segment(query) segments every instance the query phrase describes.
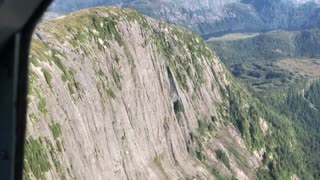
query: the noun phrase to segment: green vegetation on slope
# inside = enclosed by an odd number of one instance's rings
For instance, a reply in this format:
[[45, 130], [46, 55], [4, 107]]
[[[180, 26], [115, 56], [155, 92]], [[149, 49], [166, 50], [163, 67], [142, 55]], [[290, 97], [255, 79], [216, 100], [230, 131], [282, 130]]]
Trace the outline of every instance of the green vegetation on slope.
[[[297, 133], [292, 122], [288, 117], [269, 107], [264, 105], [259, 101], [240, 89], [240, 86], [235, 86], [235, 82], [232, 87], [229, 88], [230, 104], [230, 108], [223, 114], [230, 114], [229, 117], [230, 121], [237, 127], [252, 149], [265, 149], [263, 156], [263, 164], [268, 167], [269, 171], [260, 170], [259, 175], [264, 174], [265, 178], [280, 179], [286, 179], [295, 175], [303, 178], [310, 177], [310, 170], [306, 167], [307, 163], [301, 142], [297, 138]], [[263, 133], [260, 126], [260, 119], [263, 119], [267, 121], [272, 132]]]
[[[264, 114], [266, 119], [274, 119], [272, 123], [275, 129], [272, 134], [273, 138], [266, 141], [257, 141], [263, 142], [267, 145], [268, 141], [275, 145], [280, 146], [275, 148], [271, 152], [278, 155], [279, 160], [275, 162], [275, 155], [270, 160], [268, 153], [265, 156], [264, 162], [269, 168], [270, 172], [260, 170], [258, 175], [261, 179], [290, 177], [293, 173], [304, 179], [317, 179], [320, 159], [320, 155], [318, 151], [320, 147], [316, 140], [320, 138], [319, 130], [320, 125], [318, 120], [320, 116], [319, 108], [320, 90], [320, 86], [318, 81], [304, 80], [313, 78], [312, 74], [303, 76], [300, 72], [294, 72], [294, 63], [292, 66], [292, 70], [280, 68], [277, 61], [287, 57], [285, 64], [295, 60], [289, 57], [302, 58], [319, 58], [320, 54], [318, 50], [320, 46], [319, 40], [320, 30], [318, 29], [292, 32], [278, 31], [266, 33], [252, 38], [232, 41], [228, 41], [210, 42], [212, 48], [215, 49], [221, 58], [227, 65], [233, 75], [245, 85], [261, 100], [265, 107], [259, 108], [265, 110]], [[245, 137], [249, 136], [247, 124], [236, 121], [239, 129]], [[304, 67], [307, 68], [312, 68], [312, 64]], [[272, 149], [271, 147], [266, 145], [267, 149]], [[303, 65], [301, 60], [299, 68]], [[311, 61], [311, 59], [305, 59], [305, 61]], [[307, 73], [309, 69], [303, 69]], [[237, 109], [230, 112], [237, 112]], [[234, 114], [236, 117], [240, 115]]]
[[55, 123], [49, 126], [53, 136], [55, 140], [60, 137], [60, 136], [62, 132], [62, 128], [60, 124], [59, 123]]
[[44, 180], [45, 178], [45, 172], [48, 172], [51, 168], [51, 166], [48, 160], [48, 156], [47, 155], [44, 147], [42, 143], [43, 143], [41, 139], [35, 139], [31, 138], [26, 141], [25, 152], [26, 155], [25, 160], [25, 170], [27, 174], [25, 174], [26, 178], [30, 177], [29, 176], [30, 171], [31, 171], [35, 178], [38, 179]]
[[227, 155], [226, 154], [223, 150], [217, 150], [215, 151], [216, 153], [218, 161], [219, 159], [222, 163], [223, 162], [224, 165], [228, 168], [230, 168], [229, 160]]
[[42, 68], [42, 71], [44, 75], [46, 81], [50, 88], [51, 88], [52, 75], [51, 75], [49, 71], [44, 68]]
[[219, 171], [215, 169], [212, 169], [212, 173], [216, 178], [218, 180], [223, 180], [226, 178], [224, 177], [223, 177]]
[[40, 96], [39, 97], [38, 108], [41, 113], [45, 115], [46, 115], [48, 111], [47, 108], [47, 102], [45, 98]]
[[294, 80], [299, 78], [298, 76], [281, 68], [274, 64], [270, 63], [256, 62], [252, 63], [241, 63], [233, 65], [228, 67], [233, 75], [241, 82], [246, 85], [248, 89], [253, 90], [251, 91], [259, 93], [267, 91], [271, 89], [275, 89], [286, 86], [289, 83], [294, 81]]
[[[263, 154], [263, 166], [258, 170], [257, 174], [260, 179], [287, 179], [295, 175], [303, 179], [312, 177], [310, 171], [307, 167], [307, 163], [302, 144], [298, 139], [296, 130], [294, 125], [288, 117], [269, 107], [264, 105], [258, 100], [254, 98], [239, 85], [235, 82], [232, 82], [228, 88], [225, 96], [227, 103], [220, 106], [219, 114], [224, 119], [228, 119], [230, 123], [234, 124], [238, 129], [252, 151], [255, 150], [262, 150]], [[196, 158], [206, 164], [207, 160], [207, 155], [205, 151], [205, 139], [203, 138], [210, 134], [209, 128], [211, 123], [214, 127], [215, 118], [212, 118], [212, 122], [206, 123], [209, 121], [199, 118], [199, 127], [197, 132], [190, 135], [195, 147], [194, 151]], [[229, 168], [230, 166], [228, 157], [225, 152], [218, 150], [216, 152], [217, 158]], [[266, 121], [268, 128], [266, 131], [262, 131], [261, 121]], [[219, 178], [221, 177], [215, 172], [216, 177]], [[265, 166], [269, 169], [264, 169]]]
[[[161, 22], [161, 28], [170, 28], [170, 33], [168, 34], [162, 31], [153, 30], [153, 40], [156, 44], [160, 52], [165, 58], [169, 66], [181, 87], [186, 90], [189, 88], [186, 83], [188, 77], [192, 80], [194, 84], [199, 85], [204, 84], [205, 80], [203, 76], [203, 71], [204, 67], [202, 62], [204, 61], [203, 57], [212, 60], [213, 56], [210, 50], [205, 43], [199, 36], [184, 29], [180, 27], [174, 26], [168, 26]], [[179, 52], [182, 54], [174, 54], [175, 48], [179, 48]], [[193, 75], [191, 67], [196, 67]], [[177, 39], [171, 37], [178, 36], [178, 39]], [[167, 39], [170, 38], [170, 41]]]
[[[300, 163], [303, 163], [306, 168], [315, 178], [319, 176], [320, 163], [320, 145], [319, 141], [320, 135], [319, 131], [320, 123], [319, 119], [320, 115], [320, 81], [313, 81], [309, 82], [303, 81], [292, 83], [288, 88], [284, 88], [280, 91], [273, 91], [266, 95], [263, 99], [266, 105], [267, 104], [280, 114], [290, 118], [297, 134], [297, 139], [302, 145], [302, 149], [305, 155], [305, 161]], [[287, 146], [288, 150], [293, 150], [291, 146]]]

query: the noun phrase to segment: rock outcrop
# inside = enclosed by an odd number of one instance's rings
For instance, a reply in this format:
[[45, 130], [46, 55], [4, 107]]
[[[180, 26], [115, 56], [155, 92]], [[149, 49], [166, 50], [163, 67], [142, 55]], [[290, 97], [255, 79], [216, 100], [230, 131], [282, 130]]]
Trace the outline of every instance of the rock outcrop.
[[249, 147], [238, 130], [228, 120], [228, 90], [232, 80], [226, 69], [199, 36], [180, 27], [169, 25], [141, 15], [131, 9], [107, 8], [101, 7], [72, 13], [62, 18], [43, 24], [37, 28], [33, 40], [30, 58], [30, 84], [28, 118], [28, 129], [26, 146], [25, 175], [26, 179], [189, 179], [213, 179], [218, 176], [224, 176], [228, 178], [252, 179], [256, 177], [255, 172], [261, 163], [251, 152]]

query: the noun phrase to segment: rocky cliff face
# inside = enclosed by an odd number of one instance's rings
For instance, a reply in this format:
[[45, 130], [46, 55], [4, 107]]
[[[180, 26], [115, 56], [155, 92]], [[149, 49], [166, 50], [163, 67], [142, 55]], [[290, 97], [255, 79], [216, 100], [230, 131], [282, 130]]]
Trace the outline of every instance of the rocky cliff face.
[[[182, 28], [166, 24], [143, 16], [132, 10], [113, 8], [96, 8], [77, 12], [38, 27], [33, 38], [30, 60], [30, 78], [27, 140], [26, 144], [25, 179], [187, 179], [191, 178], [204, 179], [212, 179], [223, 176], [230, 178], [235, 177], [239, 179], [254, 179], [256, 169], [261, 166], [261, 155], [264, 151], [252, 153], [248, 144], [242, 137], [239, 130], [228, 121], [229, 114], [230, 86], [234, 84], [225, 68], [200, 37]], [[248, 110], [250, 103], [237, 108]], [[258, 118], [257, 123], [262, 121], [265, 128], [269, 124]], [[268, 130], [264, 130], [264, 134], [268, 134]], [[241, 101], [247, 102], [244, 97]], [[254, 132], [260, 132], [259, 128]]]

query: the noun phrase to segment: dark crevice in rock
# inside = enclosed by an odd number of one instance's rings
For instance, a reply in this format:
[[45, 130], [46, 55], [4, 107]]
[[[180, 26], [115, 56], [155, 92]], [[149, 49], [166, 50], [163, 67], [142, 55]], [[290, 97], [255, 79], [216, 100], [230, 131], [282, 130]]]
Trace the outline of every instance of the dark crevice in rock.
[[172, 73], [169, 67], [167, 67], [168, 78], [170, 83], [170, 92], [172, 100], [174, 103], [178, 101], [179, 101], [180, 97], [179, 97], [176, 85], [174, 81]]
[[35, 34], [39, 39], [39, 40], [43, 41], [43, 40], [42, 36], [38, 33], [35, 33]]
[[174, 81], [172, 73], [169, 67], [167, 67], [168, 78], [170, 83], [170, 91], [171, 97], [173, 104], [174, 112], [177, 113], [182, 112], [184, 110], [183, 105], [179, 96], [176, 85]]

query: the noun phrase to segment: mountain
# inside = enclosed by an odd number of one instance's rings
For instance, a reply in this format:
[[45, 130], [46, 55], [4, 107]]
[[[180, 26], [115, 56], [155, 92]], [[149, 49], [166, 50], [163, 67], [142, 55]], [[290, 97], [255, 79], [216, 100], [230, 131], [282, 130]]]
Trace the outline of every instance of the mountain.
[[167, 24], [144, 16], [130, 9], [100, 7], [72, 13], [39, 26], [34, 34], [30, 57], [30, 68], [28, 102], [28, 119], [24, 179], [203, 179], [263, 179], [312, 178], [312, 171], [308, 165], [306, 154], [296, 136], [296, 132], [290, 120], [271, 108], [264, 106], [232, 78], [217, 56], [210, 49], [201, 37], [181, 27]]
[[89, 1], [77, 0], [61, 1], [63, 0], [56, 0], [48, 11], [63, 14], [85, 8], [97, 6], [116, 6], [129, 7], [135, 9], [144, 14], [168, 22], [184, 26], [206, 37], [214, 36], [231, 32], [257, 32], [277, 29], [294, 30], [319, 27], [320, 8], [319, 1], [315, 0], [304, 1], [296, 0], [224, 0], [225, 1], [217, 0], [212, 1], [206, 0], [119, 0], [113, 0], [109, 1], [103, 0], [93, 0]]

